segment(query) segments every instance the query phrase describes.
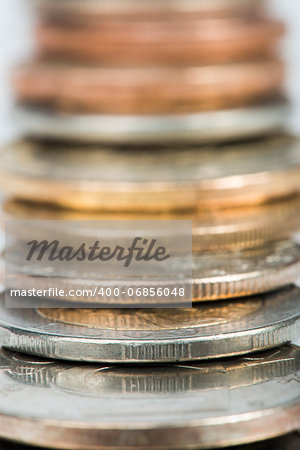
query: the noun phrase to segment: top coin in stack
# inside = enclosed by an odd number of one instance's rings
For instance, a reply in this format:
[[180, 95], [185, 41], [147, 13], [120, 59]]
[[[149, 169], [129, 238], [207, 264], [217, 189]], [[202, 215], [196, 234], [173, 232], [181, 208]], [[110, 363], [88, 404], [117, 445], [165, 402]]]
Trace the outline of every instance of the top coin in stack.
[[38, 24], [36, 32], [37, 49], [43, 57], [57, 57], [65, 60], [90, 61], [106, 64], [161, 64], [175, 65], [214, 64], [267, 57], [274, 54], [274, 48], [283, 31], [283, 24], [264, 18], [262, 3], [245, 1], [207, 2], [163, 2], [160, 6], [157, 2], [85, 2], [83, 6], [75, 2], [45, 2], [39, 2], [38, 15]]
[[257, 3], [231, 1], [174, 3], [159, 4], [146, 1], [137, 6], [137, 2], [88, 2], [80, 7], [77, 2], [60, 3], [38, 2], [37, 15], [37, 59], [16, 69], [13, 77], [16, 95], [20, 107], [18, 116], [26, 135], [55, 138], [90, 140], [102, 142], [158, 142], [175, 140], [200, 142], [233, 139], [267, 133], [285, 126], [285, 106], [281, 99], [284, 74], [283, 64], [276, 57], [277, 42], [284, 32], [282, 24], [266, 18]]

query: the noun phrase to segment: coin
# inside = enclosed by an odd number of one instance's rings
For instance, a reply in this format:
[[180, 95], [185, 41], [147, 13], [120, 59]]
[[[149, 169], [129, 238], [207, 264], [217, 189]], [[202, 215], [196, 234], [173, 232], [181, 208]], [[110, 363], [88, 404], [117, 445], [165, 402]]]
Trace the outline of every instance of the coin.
[[165, 14], [196, 15], [198, 14], [202, 16], [207, 14], [212, 16], [221, 15], [243, 14], [247, 15], [261, 12], [265, 2], [260, 0], [253, 0], [250, 2], [247, 0], [177, 0], [152, 1], [126, 0], [119, 1], [111, 0], [107, 1], [89, 0], [85, 0], [84, 5], [77, 1], [73, 1], [63, 2], [55, 0], [30, 0], [30, 3], [40, 11], [60, 15], [63, 13], [68, 14], [78, 14], [81, 16], [97, 16], [97, 14], [106, 15], [128, 15], [133, 16], [143, 14], [150, 15]]
[[188, 309], [92, 309], [88, 310], [72, 309], [53, 309], [5, 308], [3, 296], [1, 306], [0, 337], [4, 347], [45, 357], [79, 361], [132, 362], [138, 363], [151, 362], [173, 362], [195, 360], [237, 355], [278, 346], [292, 340], [296, 331], [296, 322], [300, 315], [299, 302], [300, 288], [286, 288], [268, 295], [262, 295], [241, 300], [201, 304]]
[[[98, 17], [97, 21], [95, 16], [87, 17], [83, 15], [65, 14], [46, 14], [40, 19], [35, 34], [37, 50], [40, 56], [60, 58], [64, 61], [70, 60], [77, 61], [86, 61], [104, 64], [112, 64], [120, 67], [120, 64], [146, 65], [191, 65], [218, 64], [267, 58], [274, 55], [279, 38], [283, 35], [284, 28], [281, 23], [263, 18], [213, 18], [206, 19], [196, 14], [189, 17], [174, 15], [160, 15], [155, 18], [151, 17], [114, 16]], [[225, 67], [218, 67], [220, 81], [226, 74]], [[213, 73], [206, 75], [213, 77]]]
[[[261, 442], [253, 444], [239, 446], [235, 446], [235, 450], [290, 450], [298, 450], [300, 442], [300, 438], [299, 434], [295, 433], [290, 434], [282, 437], [265, 440]], [[7, 441], [0, 440], [1, 450], [41, 450], [41, 447], [37, 447], [25, 446], [21, 444], [15, 442]]]
[[[43, 266], [39, 261], [29, 263], [25, 260], [21, 260], [21, 255], [24, 255], [24, 245], [7, 248], [5, 257], [6, 273], [6, 288], [12, 289], [29, 290], [34, 287], [43, 290], [54, 286], [58, 290], [63, 289], [65, 293], [64, 299], [73, 302], [107, 305], [108, 307], [113, 304], [128, 305], [141, 304], [140, 298], [128, 295], [129, 290], [148, 289], [143, 303], [156, 304], [160, 301], [169, 304], [174, 304], [174, 299], [171, 294], [160, 300], [160, 292], [150, 296], [150, 289], [157, 287], [172, 292], [174, 288], [183, 288], [186, 293], [192, 284], [192, 301], [213, 300], [247, 296], [270, 291], [295, 282], [299, 276], [300, 264], [300, 245], [290, 241], [280, 241], [261, 248], [238, 251], [211, 253], [213, 252], [203, 252], [193, 255], [192, 278], [190, 278], [190, 267], [183, 256], [174, 256], [170, 261], [167, 268], [162, 267], [159, 274], [155, 277], [143, 273], [128, 277], [124, 274], [120, 277], [115, 276], [115, 271], [119, 268], [114, 266], [113, 274], [114, 278], [108, 277], [107, 273], [101, 272], [101, 267], [97, 264], [95, 268], [82, 266], [78, 270], [65, 264], [64, 269], [55, 267], [52, 262], [43, 262]], [[118, 289], [118, 296], [104, 293], [100, 290], [99, 285]], [[52, 298], [61, 300], [61, 296], [54, 293]], [[72, 289], [72, 296], [66, 294]], [[90, 292], [87, 298], [86, 292]], [[81, 292], [74, 296], [77, 291]]]
[[167, 114], [190, 113], [211, 110], [245, 106], [270, 99], [281, 92], [284, 75], [284, 65], [278, 60], [266, 60], [253, 63], [243, 63], [220, 66], [177, 68], [113, 68], [90, 66], [81, 66], [43, 62], [36, 62], [20, 66], [14, 71], [13, 81], [16, 98], [23, 104], [45, 105], [58, 111], [67, 111], [73, 113], [118, 114], [138, 115], [143, 114]]
[[[200, 252], [204, 250], [237, 249], [244, 249], [262, 246], [269, 242], [290, 238], [295, 232], [300, 230], [300, 196], [293, 196], [262, 205], [212, 211], [178, 212], [162, 212], [154, 214], [143, 212], [136, 213], [124, 212], [119, 213], [94, 211], [77, 211], [64, 209], [50, 205], [16, 200], [9, 200], [4, 203], [3, 210], [5, 220], [41, 220], [39, 227], [35, 226], [35, 239], [42, 240], [46, 233], [52, 232], [55, 225], [56, 234], [63, 238], [72, 236], [72, 241], [97, 238], [97, 221], [110, 220], [132, 220], [132, 234], [136, 233], [134, 221], [138, 224], [140, 220], [193, 220], [193, 252]], [[18, 227], [18, 234], [14, 237], [28, 241], [32, 236], [32, 231], [26, 227]], [[69, 227], [69, 221], [82, 220], [80, 228]], [[94, 226], [83, 222], [87, 221], [94, 221]]]
[[0, 407], [1, 420], [0, 433], [3, 437], [17, 439], [25, 443], [82, 450], [106, 448], [155, 449], [207, 448], [246, 443], [281, 435], [296, 430], [299, 425], [300, 400], [299, 383], [299, 348], [286, 346], [276, 350], [222, 362], [198, 363], [165, 366], [131, 367], [111, 366], [50, 362], [5, 351], [1, 353], [1, 359], [6, 359], [8, 368], [0, 371], [1, 388], [3, 400]]
[[70, 115], [54, 113], [44, 109], [24, 107], [19, 105], [15, 113], [15, 119], [23, 133], [28, 136], [58, 140], [66, 140], [88, 142], [95, 142], [119, 144], [153, 144], [160, 145], [166, 143], [200, 143], [229, 141], [270, 134], [282, 130], [286, 127], [289, 108], [285, 102], [273, 101], [268, 103], [245, 108], [205, 112], [196, 114], [182, 115], [139, 116], [119, 115]]
[[192, 209], [202, 209], [257, 204], [298, 192], [300, 188], [300, 162], [299, 141], [286, 137], [280, 137], [226, 146], [196, 147], [126, 148], [105, 148], [76, 145], [67, 146], [60, 144], [53, 145], [34, 142], [25, 142], [11, 145], [0, 150], [0, 187], [9, 194], [21, 199], [38, 201], [56, 204], [69, 208], [86, 210], [143, 211], [162, 211]]

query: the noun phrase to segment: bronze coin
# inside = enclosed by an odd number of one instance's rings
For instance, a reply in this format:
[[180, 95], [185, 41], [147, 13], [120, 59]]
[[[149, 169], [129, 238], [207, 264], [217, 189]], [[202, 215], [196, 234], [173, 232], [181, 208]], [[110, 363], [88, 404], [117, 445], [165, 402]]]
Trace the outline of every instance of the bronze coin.
[[70, 65], [38, 62], [21, 66], [14, 72], [14, 85], [17, 98], [22, 103], [46, 105], [60, 111], [112, 114], [152, 114], [191, 113], [201, 111], [214, 110], [245, 106], [272, 98], [281, 92], [284, 75], [284, 64], [274, 59], [252, 63], [238, 64], [219, 66], [194, 67], [182, 68], [114, 68]]
[[141, 65], [139, 64], [196, 65], [224, 63], [269, 57], [274, 54], [279, 39], [283, 34], [284, 28], [282, 23], [260, 18], [205, 19], [192, 16], [188, 19], [177, 17], [160, 17], [156, 20], [143, 19], [135, 20], [123, 18], [115, 19], [103, 19], [96, 22], [92, 21], [70, 24], [48, 18], [39, 21], [36, 32], [37, 49], [41, 55], [60, 57], [64, 60], [88, 61], [115, 65], [126, 64]]
[[97, 22], [104, 17], [116, 18], [125, 16], [130, 18], [141, 17], [151, 18], [176, 16], [185, 17], [207, 17], [256, 16], [261, 14], [265, 8], [265, 0], [177, 0], [164, 0], [163, 2], [159, 0], [124, 0], [120, 1], [116, 0], [85, 0], [84, 3], [72, 0], [65, 2], [58, 0], [31, 0], [31, 3], [37, 13], [49, 15], [64, 22], [87, 19]]

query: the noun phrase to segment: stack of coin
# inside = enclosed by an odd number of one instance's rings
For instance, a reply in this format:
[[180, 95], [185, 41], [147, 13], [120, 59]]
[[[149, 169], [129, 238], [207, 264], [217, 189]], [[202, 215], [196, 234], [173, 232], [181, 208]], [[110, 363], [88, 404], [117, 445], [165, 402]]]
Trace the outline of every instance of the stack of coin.
[[129, 144], [173, 142], [199, 142], [234, 139], [278, 131], [285, 123], [286, 105], [282, 98], [282, 85], [285, 67], [276, 54], [277, 43], [284, 30], [283, 25], [264, 16], [262, 1], [230, 0], [143, 1], [131, 0], [93, 0], [85, 2], [41, 0], [33, 1], [37, 9], [36, 43], [37, 58], [16, 68], [13, 78], [20, 119], [27, 134], [40, 137]]
[[[13, 74], [18, 116], [27, 140], [0, 149], [0, 185], [7, 195], [4, 205], [5, 218], [21, 224], [6, 223], [7, 231], [17, 239], [6, 248], [6, 288], [46, 290], [50, 285], [69, 292], [95, 288], [100, 284], [97, 270], [75, 275], [67, 266], [63, 271], [39, 263], [29, 266], [22, 260], [20, 246], [32, 239], [31, 218], [39, 221], [33, 238], [41, 241], [49, 233], [77, 243], [97, 235], [97, 221], [130, 220], [134, 227], [128, 233], [135, 237], [141, 221], [192, 220], [192, 276], [181, 254], [173, 263], [173, 276], [159, 283], [160, 289], [190, 285], [193, 308], [157, 307], [151, 301], [143, 309], [137, 299], [120, 295], [117, 309], [109, 295], [67, 296], [64, 307], [46, 307], [6, 308], [4, 294], [0, 300], [0, 376], [4, 402], [0, 409], [0, 437], [35, 445], [65, 449], [148, 449], [217, 448], [265, 440], [300, 429], [300, 350], [293, 342], [300, 313], [300, 289], [293, 284], [300, 274], [300, 246], [293, 237], [300, 228], [300, 141], [284, 132], [287, 107], [282, 92], [284, 69], [275, 49], [284, 29], [282, 24], [267, 18], [261, 0], [102, 0], [31, 0], [36, 9], [36, 59], [16, 68]], [[151, 276], [144, 273], [129, 282], [135, 292], [142, 288], [150, 289], [155, 285]], [[277, 445], [298, 447], [299, 438], [295, 435]], [[116, 278], [112, 281], [119, 291], [125, 280]], [[78, 219], [82, 225], [74, 230], [70, 223]], [[106, 308], [97, 308], [100, 299]], [[57, 293], [51, 301], [56, 305]]]

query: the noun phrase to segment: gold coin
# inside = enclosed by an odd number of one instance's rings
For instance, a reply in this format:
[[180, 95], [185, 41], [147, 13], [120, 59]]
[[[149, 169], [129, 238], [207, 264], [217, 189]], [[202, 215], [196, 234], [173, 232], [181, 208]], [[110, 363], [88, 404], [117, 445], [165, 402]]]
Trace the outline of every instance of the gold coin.
[[[97, 236], [97, 221], [129, 220], [136, 221], [136, 227], [140, 220], [192, 220], [193, 251], [229, 249], [242, 249], [256, 247], [266, 244], [267, 242], [289, 238], [300, 229], [300, 196], [294, 196], [277, 201], [255, 206], [206, 211], [186, 212], [188, 211], [151, 213], [143, 212], [138, 213], [122, 212], [118, 213], [108, 212], [68, 210], [51, 205], [15, 200], [9, 200], [5, 202], [3, 208], [5, 220], [30, 220], [45, 221], [35, 226], [35, 239], [44, 239], [45, 233], [55, 230], [56, 236], [72, 238], [71, 242], [93, 237], [93, 233]], [[15, 230], [19, 233], [16, 237], [25, 240], [32, 239], [32, 233], [30, 228], [22, 226]], [[73, 220], [92, 221], [95, 225], [83, 223], [79, 231], [68, 226], [68, 222]], [[135, 234], [135, 223], [132, 227], [132, 233]]]
[[87, 210], [142, 211], [164, 211], [188, 209], [205, 209], [258, 204], [300, 191], [300, 154], [299, 141], [286, 137], [277, 137], [263, 139], [247, 143], [206, 147], [116, 148], [103, 148], [95, 146], [88, 146], [24, 142], [3, 148], [0, 152], [0, 186], [9, 194], [21, 199], [50, 203], [69, 208]]

